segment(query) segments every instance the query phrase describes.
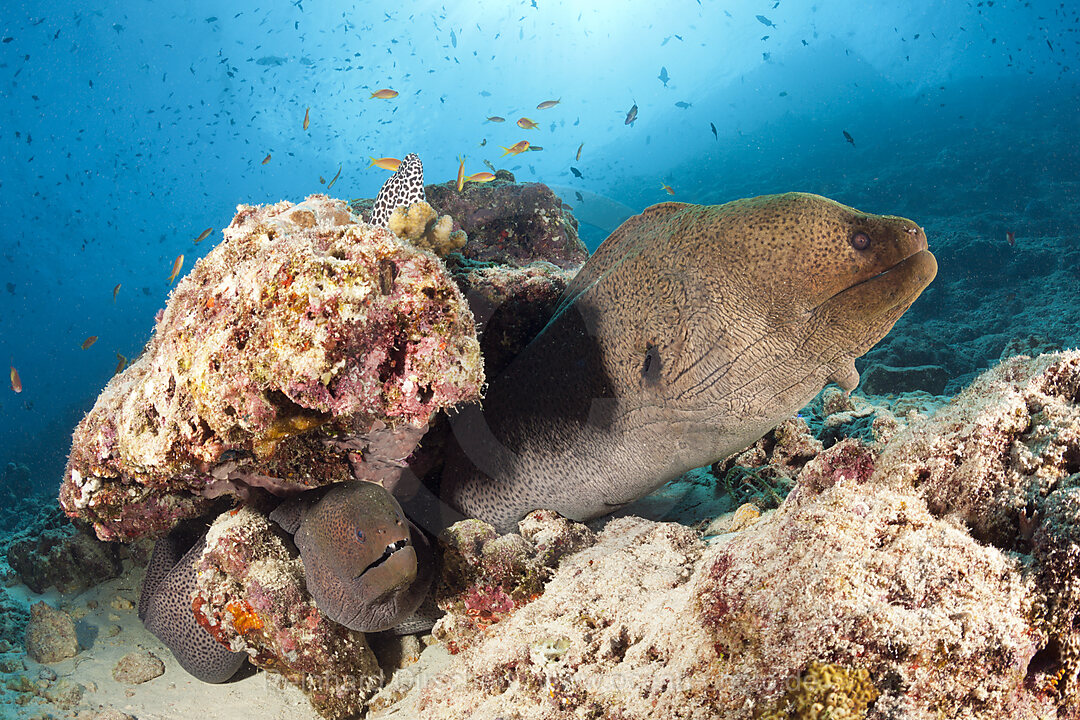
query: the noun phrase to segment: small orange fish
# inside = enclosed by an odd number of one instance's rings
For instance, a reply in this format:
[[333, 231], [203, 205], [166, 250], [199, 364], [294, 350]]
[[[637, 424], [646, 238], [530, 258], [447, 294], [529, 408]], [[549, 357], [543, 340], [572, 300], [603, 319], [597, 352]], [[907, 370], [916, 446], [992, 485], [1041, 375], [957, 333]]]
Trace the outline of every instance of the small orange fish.
[[13, 364], [10, 368], [11, 389], [16, 393], [21, 393], [23, 388], [19, 374]]
[[269, 154], [262, 160], [261, 164], [264, 165], [268, 163], [271, 159], [271, 154], [267, 153]]
[[484, 171], [476, 173], [465, 178], [465, 181], [469, 182], [484, 183], [489, 182], [495, 179], [495, 175], [493, 173]]
[[342, 165], [339, 165], [339, 168], [337, 172], [327, 185], [327, 189], [330, 189], [339, 177], [342, 169]]
[[81, 343], [81, 349], [86, 350], [90, 348], [97, 341], [98, 337], [96, 336], [89, 336]]
[[538, 124], [526, 117], [523, 117], [518, 120], [516, 124], [523, 129], [534, 129], [538, 128]]
[[1007, 235], [1006, 239], [1010, 247], [1015, 247], [1015, 232], [1009, 230], [1006, 235]]
[[491, 116], [487, 118], [487, 121], [491, 122], [502, 123], [500, 122], [505, 122], [505, 118], [498, 116]]
[[310, 119], [309, 120], [310, 107], [306, 107], [305, 114], [303, 121], [302, 129], [305, 131], [308, 129], [309, 125]]
[[175, 260], [172, 267], [172, 271], [168, 279], [169, 284], [172, 284], [182, 268], [184, 261], [184, 255], [180, 254]]
[[529, 147], [529, 142], [525, 140], [521, 140], [508, 148], [504, 146], [500, 146], [505, 151], [501, 157], [510, 154], [516, 155], [526, 151]]
[[670, 195], [674, 195], [675, 193], [674, 191], [669, 185], [662, 183], [662, 188]]
[[575, 159], [576, 161], [580, 161], [581, 153], [582, 153], [583, 143], [581, 143], [578, 148], [576, 154]]
[[537, 109], [541, 110], [545, 109], [549, 109], [557, 105], [562, 100], [561, 99], [557, 100], [549, 100], [541, 102], [537, 105]]
[[391, 89], [380, 89], [371, 94], [370, 98], [385, 99], [392, 99], [398, 96], [400, 94], [398, 92]]
[[120, 353], [116, 353], [118, 361], [117, 365], [114, 371], [114, 375], [120, 373], [125, 367], [127, 362], [127, 358]]
[[119, 282], [114, 288], [112, 292], [112, 298], [114, 303], [115, 303], [119, 289], [121, 288], [121, 284]]
[[372, 162], [369, 167], [375, 166], [388, 171], [396, 172], [401, 162], [399, 159], [390, 157], [380, 158], [376, 158], [369, 156]]
[[462, 191], [464, 184], [465, 175], [464, 174], [464, 164], [465, 160], [464, 156], [458, 159], [460, 160], [456, 180], [456, 188], [458, 192]]
[[208, 237], [211, 233], [213, 229], [211, 228], [206, 228], [200, 235], [195, 238], [193, 242], [197, 244]]

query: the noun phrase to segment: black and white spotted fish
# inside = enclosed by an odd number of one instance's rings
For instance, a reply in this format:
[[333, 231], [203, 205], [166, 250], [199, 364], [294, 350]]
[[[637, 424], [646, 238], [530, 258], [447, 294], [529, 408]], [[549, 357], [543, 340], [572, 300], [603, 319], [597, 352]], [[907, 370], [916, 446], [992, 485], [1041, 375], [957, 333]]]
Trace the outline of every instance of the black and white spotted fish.
[[386, 227], [389, 217], [395, 208], [426, 200], [424, 185], [422, 162], [415, 153], [410, 153], [403, 160], [397, 170], [384, 184], [377, 195], [372, 210], [370, 225]]

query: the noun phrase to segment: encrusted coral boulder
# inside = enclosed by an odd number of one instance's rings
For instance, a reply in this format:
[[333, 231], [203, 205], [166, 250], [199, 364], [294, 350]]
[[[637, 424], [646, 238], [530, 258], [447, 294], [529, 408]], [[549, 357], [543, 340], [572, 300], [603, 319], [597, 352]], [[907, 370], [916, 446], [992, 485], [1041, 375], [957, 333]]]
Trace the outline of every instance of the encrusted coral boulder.
[[587, 259], [589, 253], [577, 233], [577, 221], [552, 190], [542, 183], [515, 183], [510, 173], [500, 172], [495, 180], [485, 184], [469, 183], [459, 192], [453, 183], [430, 185], [425, 188], [428, 200], [438, 213], [451, 216], [454, 220], [454, 228], [467, 232], [468, 240], [461, 252], [468, 259], [517, 266], [540, 260], [548, 261], [564, 269], [577, 268]]
[[506, 618], [541, 595], [545, 583], [563, 558], [587, 547], [595, 541], [595, 535], [585, 526], [568, 520], [551, 511], [539, 510], [529, 514], [519, 524], [520, 534], [499, 535], [489, 524], [473, 519], [461, 521], [444, 531], [440, 538], [443, 554], [442, 581], [436, 589], [437, 604], [448, 613], [437, 624], [432, 632], [455, 652], [476, 641], [491, 626]]
[[[909, 414], [875, 443], [849, 437], [826, 449], [801, 442], [806, 427], [788, 426], [774, 448], [752, 449], [746, 460], [760, 476], [779, 477], [799, 465], [794, 488], [780, 506], [705, 542], [690, 528], [629, 517], [609, 521], [592, 546], [563, 560], [536, 597], [468, 637], [444, 674], [418, 695], [425, 718], [567, 717], [571, 710], [584, 717], [774, 720], [815, 717], [888, 719], [934, 717], [1027, 720], [1077, 717], [1080, 576], [1080, 352], [1010, 360], [982, 376], [955, 401], [932, 416]], [[495, 534], [476, 524], [458, 526], [458, 556], [477, 559], [451, 567], [482, 567]], [[844, 411], [835, 397], [828, 413]]]
[[263, 515], [248, 507], [221, 514], [207, 532], [205, 548], [197, 565], [197, 589], [193, 605], [197, 620], [220, 641], [235, 651], [246, 650], [254, 664], [281, 675], [304, 691], [321, 716], [335, 720], [360, 716], [365, 702], [381, 687], [383, 674], [363, 635], [325, 618], [307, 591], [302, 560], [287, 536]]
[[392, 473], [419, 439], [434, 411], [477, 398], [484, 378], [472, 314], [440, 261], [383, 229], [357, 223], [343, 202], [316, 194], [299, 205], [240, 206], [222, 241], [178, 284], [143, 355], [105, 387], [93, 409], [77, 427], [59, 499], [67, 514], [91, 521], [102, 539], [127, 539], [166, 531], [179, 519], [204, 513], [213, 496], [259, 486], [284, 494], [364, 475], [358, 464]]
[[939, 413], [900, 432], [883, 454], [878, 465], [895, 482], [916, 486], [933, 515], [962, 521], [978, 541], [1022, 558], [1023, 575], [1033, 588], [1033, 626], [1028, 632], [1038, 651], [1038, 659], [1027, 669], [1032, 683], [1041, 687], [1049, 683], [1049, 691], [1074, 707], [1080, 704], [1080, 519], [1080, 351], [1030, 357], [1020, 356], [1005, 361], [979, 378]]
[[62, 593], [74, 593], [121, 575], [126, 547], [98, 540], [87, 527], [78, 527], [53, 505], [39, 514], [38, 518], [12, 537], [7, 547], [7, 562], [23, 582], [36, 593], [44, 593], [51, 585]]

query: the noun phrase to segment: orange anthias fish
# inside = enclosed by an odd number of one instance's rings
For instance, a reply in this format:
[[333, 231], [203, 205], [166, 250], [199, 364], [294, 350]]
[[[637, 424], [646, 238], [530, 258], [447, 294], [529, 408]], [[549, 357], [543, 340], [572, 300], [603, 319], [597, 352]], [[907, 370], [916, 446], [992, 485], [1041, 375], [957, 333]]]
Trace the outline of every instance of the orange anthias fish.
[[510, 147], [500, 146], [504, 151], [503, 156], [510, 154], [516, 155], [526, 151], [529, 147], [529, 142], [525, 140], [521, 140]]
[[517, 122], [518, 126], [524, 129], [535, 129], [539, 126], [537, 123], [526, 117], [521, 117]]
[[670, 195], [674, 195], [675, 193], [673, 189], [668, 185], [662, 182], [662, 188]]
[[469, 182], [484, 183], [489, 182], [495, 179], [495, 176], [492, 172], [482, 172], [476, 173], [465, 178], [465, 181]]
[[557, 100], [549, 100], [541, 102], [537, 105], [537, 109], [543, 110], [544, 109], [549, 109], [557, 105], [562, 100], [561, 99]]
[[86, 350], [90, 348], [97, 341], [98, 337], [96, 336], [89, 336], [81, 343], [81, 349]]
[[11, 389], [16, 393], [21, 393], [23, 388], [19, 374], [16, 368], [12, 365], [10, 368]]
[[372, 162], [369, 167], [374, 166], [389, 171], [396, 172], [401, 162], [399, 159], [390, 157], [380, 158], [376, 158], [369, 156]]
[[498, 116], [491, 116], [487, 118], [487, 121], [491, 122], [502, 123], [500, 122], [505, 122], [505, 118]]
[[310, 106], [305, 111], [305, 115], [303, 121], [302, 129], [306, 131], [309, 126], [310, 118], [309, 120]]
[[175, 260], [172, 267], [172, 271], [168, 279], [169, 284], [172, 284], [182, 268], [184, 261], [184, 255], [180, 254]]
[[193, 242], [197, 244], [209, 236], [212, 231], [212, 228], [207, 228], [199, 234], [200, 235], [195, 238]]
[[261, 164], [264, 165], [268, 163], [271, 159], [271, 154], [269, 154], [262, 160]]
[[578, 148], [576, 154], [575, 159], [576, 161], [580, 161], [581, 153], [582, 153], [583, 143], [581, 143]]
[[115, 303], [119, 289], [121, 288], [121, 284], [119, 282], [114, 288], [112, 292], [112, 298], [114, 303]]
[[400, 94], [398, 92], [391, 89], [381, 89], [372, 93], [369, 99], [371, 98], [384, 99], [392, 99], [398, 96]]
[[462, 191], [464, 184], [465, 175], [464, 174], [464, 166], [465, 158], [461, 156], [460, 160], [456, 180], [456, 188], [458, 192]]

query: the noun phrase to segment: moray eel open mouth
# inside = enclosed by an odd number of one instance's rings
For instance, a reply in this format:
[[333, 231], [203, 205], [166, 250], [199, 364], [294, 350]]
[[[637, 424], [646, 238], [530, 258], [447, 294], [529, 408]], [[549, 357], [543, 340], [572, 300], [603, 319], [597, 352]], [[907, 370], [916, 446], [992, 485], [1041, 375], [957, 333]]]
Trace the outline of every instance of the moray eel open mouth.
[[358, 579], [371, 570], [389, 561], [394, 554], [409, 547], [410, 544], [408, 539], [400, 539], [386, 546], [381, 556], [376, 559], [361, 571], [358, 575], [354, 576], [354, 579]]

